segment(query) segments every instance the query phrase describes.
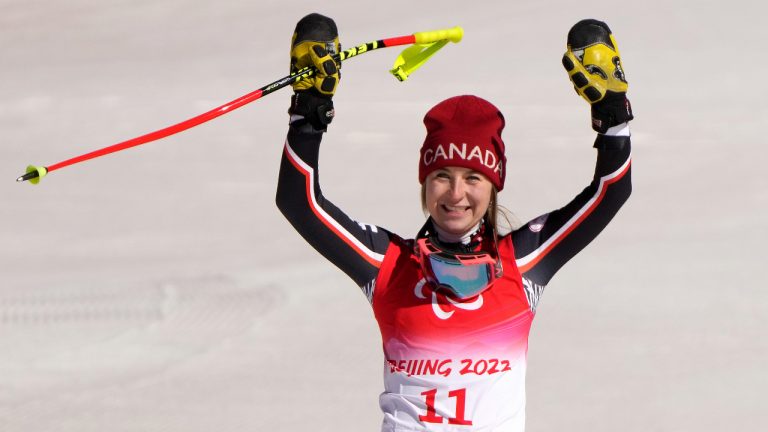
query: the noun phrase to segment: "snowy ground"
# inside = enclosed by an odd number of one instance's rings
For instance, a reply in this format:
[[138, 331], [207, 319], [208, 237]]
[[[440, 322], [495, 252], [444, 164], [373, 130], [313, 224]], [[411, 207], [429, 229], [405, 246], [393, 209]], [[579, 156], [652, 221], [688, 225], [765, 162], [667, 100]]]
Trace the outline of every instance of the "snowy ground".
[[549, 285], [532, 331], [528, 375], [528, 431], [689, 431], [758, 430], [766, 424], [768, 279], [765, 275], [768, 178], [764, 171], [766, 109], [764, 5], [757, 1], [650, 1], [627, 4], [556, 1], [403, 1], [371, 2], [119, 0], [0, 0], [0, 200], [0, 431], [347, 431], [374, 431], [379, 427], [378, 393], [382, 390], [380, 338], [365, 299], [352, 282], [311, 250], [280, 216], [274, 204], [276, 174], [286, 128], [287, 89], [200, 127], [165, 140], [52, 173], [37, 187], [12, 182], [29, 163], [47, 165], [175, 123], [260, 87], [286, 73], [289, 40], [296, 19], [315, 10], [336, 18], [345, 47], [378, 38], [459, 25], [465, 27], [465, 41], [447, 47], [406, 83], [400, 84], [387, 73], [397, 49], [374, 52], [345, 63], [334, 123], [324, 144], [321, 164], [325, 194], [350, 214], [408, 236], [421, 226], [415, 156], [424, 134], [421, 118], [428, 108], [446, 97], [471, 92], [495, 102], [506, 114], [509, 175], [502, 199], [523, 221], [564, 204], [590, 180], [594, 156], [587, 106], [573, 92], [560, 63], [568, 28], [583, 17], [607, 20], [619, 40], [637, 119], [634, 123], [634, 196], [600, 238], [567, 266]]

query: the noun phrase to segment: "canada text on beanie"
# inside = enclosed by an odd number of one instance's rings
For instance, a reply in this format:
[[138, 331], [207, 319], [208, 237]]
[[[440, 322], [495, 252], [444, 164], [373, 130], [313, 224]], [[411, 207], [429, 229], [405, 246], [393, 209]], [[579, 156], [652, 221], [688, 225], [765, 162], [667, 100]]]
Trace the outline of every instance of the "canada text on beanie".
[[493, 104], [479, 97], [470, 95], [462, 95], [447, 99], [434, 106], [424, 117], [427, 135], [420, 151], [419, 172], [419, 182], [423, 183], [430, 172], [443, 167], [456, 166], [472, 169], [485, 175], [496, 187], [499, 191], [503, 189], [506, 170], [505, 146], [500, 136], [505, 124], [504, 116]]

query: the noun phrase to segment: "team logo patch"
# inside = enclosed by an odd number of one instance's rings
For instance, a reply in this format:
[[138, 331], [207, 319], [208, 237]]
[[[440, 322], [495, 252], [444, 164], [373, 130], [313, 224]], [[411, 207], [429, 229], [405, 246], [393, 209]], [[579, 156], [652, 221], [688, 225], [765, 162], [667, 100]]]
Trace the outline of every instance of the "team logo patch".
[[529, 223], [529, 230], [536, 233], [540, 232], [543, 228], [547, 219], [547, 215], [543, 215]]

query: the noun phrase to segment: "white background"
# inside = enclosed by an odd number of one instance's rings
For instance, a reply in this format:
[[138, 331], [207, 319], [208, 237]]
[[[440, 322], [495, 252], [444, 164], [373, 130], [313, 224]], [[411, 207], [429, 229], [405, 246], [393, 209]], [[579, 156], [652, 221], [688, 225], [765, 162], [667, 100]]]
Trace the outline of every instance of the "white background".
[[327, 197], [358, 220], [383, 226], [408, 237], [424, 222], [418, 203], [417, 156], [424, 133], [422, 115], [438, 101], [457, 94], [474, 93], [495, 103], [505, 113], [508, 175], [501, 201], [524, 221], [563, 205], [590, 182], [594, 162], [588, 105], [574, 93], [560, 62], [568, 28], [588, 16], [608, 21], [619, 43], [633, 103], [633, 196], [601, 236], [555, 277], [546, 290], [531, 334], [528, 379], [528, 431], [695, 431], [758, 430], [766, 424], [768, 279], [765, 275], [768, 199], [763, 131], [766, 121], [765, 6], [756, 1], [662, 1], [597, 3], [562, 1], [400, 1], [371, 2], [122, 0], [1, 0], [0, 9], [0, 431], [373, 431], [379, 428], [378, 394], [382, 391], [380, 337], [366, 300], [352, 282], [312, 250], [285, 222], [274, 205], [277, 170], [286, 131], [288, 88], [211, 122], [168, 139], [53, 172], [37, 186], [13, 182], [29, 164], [47, 165], [179, 122], [241, 96], [287, 74], [289, 43], [296, 20], [312, 11], [335, 18], [345, 47], [376, 39], [459, 25], [466, 29], [463, 42], [445, 48], [403, 84], [386, 73], [400, 49], [382, 50], [346, 61], [336, 99], [337, 117], [324, 141], [321, 161], [322, 183]]

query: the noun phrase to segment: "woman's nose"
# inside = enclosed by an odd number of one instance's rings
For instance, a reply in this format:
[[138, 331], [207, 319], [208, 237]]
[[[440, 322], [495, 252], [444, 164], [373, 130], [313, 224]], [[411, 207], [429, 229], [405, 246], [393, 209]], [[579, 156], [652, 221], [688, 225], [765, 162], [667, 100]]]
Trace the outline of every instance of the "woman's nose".
[[459, 199], [463, 198], [464, 193], [465, 189], [464, 185], [462, 181], [457, 179], [451, 180], [451, 187], [450, 191], [451, 197], [455, 199]]

